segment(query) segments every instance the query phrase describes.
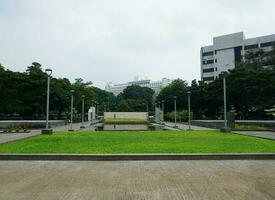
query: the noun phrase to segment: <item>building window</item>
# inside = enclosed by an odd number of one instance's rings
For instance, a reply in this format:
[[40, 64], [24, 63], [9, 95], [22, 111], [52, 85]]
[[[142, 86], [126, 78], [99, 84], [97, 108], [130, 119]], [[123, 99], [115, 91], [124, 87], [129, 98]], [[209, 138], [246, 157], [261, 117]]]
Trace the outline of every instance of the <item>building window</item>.
[[203, 73], [205, 73], [214, 72], [214, 68], [210, 68], [206, 69], [203, 69]]
[[217, 59], [215, 59], [215, 63], [217, 63]]
[[216, 66], [215, 71], [217, 71], [217, 67]]
[[207, 60], [207, 64], [213, 64], [214, 62], [214, 60]]
[[244, 49], [247, 50], [258, 48], [258, 44], [255, 44], [251, 45], [246, 45]]
[[209, 56], [213, 55], [213, 54], [212, 50], [211, 52], [203, 52], [203, 54], [201, 55], [205, 56]]
[[213, 64], [214, 62], [214, 60], [203, 60], [203, 64]]
[[265, 47], [274, 46], [275, 45], [275, 41], [271, 42], [268, 42], [262, 43], [261, 42], [260, 47]]
[[214, 79], [214, 77], [205, 77], [204, 76], [203, 81], [213, 81]]

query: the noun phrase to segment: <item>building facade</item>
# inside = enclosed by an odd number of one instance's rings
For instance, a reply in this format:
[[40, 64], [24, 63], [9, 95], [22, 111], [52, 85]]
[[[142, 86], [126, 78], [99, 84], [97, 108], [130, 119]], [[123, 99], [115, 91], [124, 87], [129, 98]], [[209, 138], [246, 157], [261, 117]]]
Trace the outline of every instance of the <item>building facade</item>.
[[258, 49], [262, 49], [265, 51], [272, 51], [273, 47], [275, 44], [275, 34], [271, 35], [252, 38], [246, 39], [243, 32], [238, 32], [240, 33], [236, 33], [215, 37], [213, 39], [213, 45], [209, 46], [202, 47], [200, 52], [201, 60], [201, 80], [206, 82], [210, 82], [216, 79], [221, 73], [235, 68], [236, 64], [244, 59], [247, 52], [252, 51]]
[[117, 84], [108, 83], [105, 88], [106, 91], [111, 92], [115, 95], [117, 96], [118, 94], [122, 93], [125, 88], [129, 86], [136, 85], [143, 87], [147, 87], [152, 89], [156, 92], [158, 92], [162, 89], [161, 88], [168, 86], [171, 82], [171, 80], [166, 78], [164, 78], [160, 81], [142, 80], [137, 80], [125, 83]]

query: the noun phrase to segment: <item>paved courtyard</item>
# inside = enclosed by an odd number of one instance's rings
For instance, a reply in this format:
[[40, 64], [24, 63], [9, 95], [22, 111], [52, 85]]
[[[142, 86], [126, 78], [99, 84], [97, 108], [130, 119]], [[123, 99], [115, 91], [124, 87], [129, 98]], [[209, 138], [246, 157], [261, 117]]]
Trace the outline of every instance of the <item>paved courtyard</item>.
[[1, 133], [0, 136], [0, 144], [1, 144], [13, 141], [20, 140], [26, 138], [31, 137], [42, 134], [40, 130], [34, 130], [32, 131], [30, 132], [32, 133], [4, 133], [6, 134]]
[[0, 161], [0, 199], [7, 200], [36, 200], [40, 199], [63, 200], [82, 199], [86, 200], [95, 199], [173, 199], [232, 200], [252, 200], [275, 199], [275, 161], [127, 161], [29, 161]]
[[233, 131], [236, 133], [244, 135], [252, 136], [268, 139], [275, 140], [275, 132], [267, 131]]
[[[212, 129], [204, 127], [191, 125], [191, 129], [194, 130], [215, 130], [213, 129]], [[189, 129], [189, 126], [186, 124], [181, 123], [177, 123], [177, 125], [178, 129], [185, 130]], [[165, 122], [165, 125], [172, 127], [176, 124], [172, 122]]]

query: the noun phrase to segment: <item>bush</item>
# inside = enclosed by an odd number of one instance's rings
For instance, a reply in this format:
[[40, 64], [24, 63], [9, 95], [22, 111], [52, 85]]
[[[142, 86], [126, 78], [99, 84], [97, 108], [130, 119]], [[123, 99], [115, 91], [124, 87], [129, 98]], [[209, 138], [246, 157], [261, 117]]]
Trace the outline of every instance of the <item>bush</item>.
[[[188, 112], [187, 110], [183, 110], [178, 112], [177, 113], [177, 121], [184, 122], [188, 122], [189, 116], [188, 117]], [[170, 112], [166, 114], [166, 119], [167, 117], [168, 121], [174, 121], [175, 112]], [[191, 117], [191, 121], [193, 118], [193, 112], [190, 113]]]

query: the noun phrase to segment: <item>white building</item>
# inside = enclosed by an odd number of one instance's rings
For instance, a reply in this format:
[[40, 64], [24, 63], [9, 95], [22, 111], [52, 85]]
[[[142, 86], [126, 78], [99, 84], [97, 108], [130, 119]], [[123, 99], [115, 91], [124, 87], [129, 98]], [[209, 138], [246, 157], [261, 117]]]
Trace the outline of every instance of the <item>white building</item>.
[[273, 46], [275, 43], [275, 34], [271, 35], [258, 37], [254, 38], [246, 39], [243, 32], [236, 33], [212, 38], [213, 40], [213, 45], [207, 46], [201, 48], [201, 80], [208, 82], [212, 81], [218, 77], [220, 73], [235, 68], [236, 64], [242, 60], [247, 52], [250, 51], [261, 48], [265, 51], [271, 51]]
[[105, 88], [106, 91], [111, 92], [115, 95], [117, 95], [123, 92], [124, 89], [129, 86], [136, 85], [143, 87], [147, 87], [152, 89], [156, 92], [158, 92], [162, 89], [161, 88], [168, 86], [171, 82], [171, 80], [166, 78], [164, 78], [160, 81], [141, 80], [138, 80], [137, 77], [135, 81], [128, 82], [126, 83], [116, 84], [108, 83]]

